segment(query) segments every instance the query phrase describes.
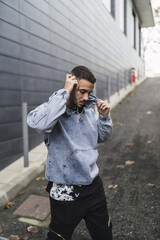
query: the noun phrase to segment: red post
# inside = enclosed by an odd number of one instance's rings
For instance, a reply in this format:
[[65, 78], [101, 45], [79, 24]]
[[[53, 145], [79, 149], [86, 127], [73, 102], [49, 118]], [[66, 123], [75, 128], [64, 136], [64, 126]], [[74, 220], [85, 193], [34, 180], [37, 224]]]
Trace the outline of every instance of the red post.
[[135, 72], [135, 68], [132, 68], [132, 77], [131, 75], [132, 79], [132, 83], [135, 83], [136, 79]]

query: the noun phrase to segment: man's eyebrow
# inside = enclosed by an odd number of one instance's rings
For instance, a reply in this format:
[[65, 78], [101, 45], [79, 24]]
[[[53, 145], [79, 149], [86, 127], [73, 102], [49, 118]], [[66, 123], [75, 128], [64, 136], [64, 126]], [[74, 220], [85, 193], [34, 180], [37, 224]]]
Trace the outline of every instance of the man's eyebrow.
[[89, 92], [85, 89], [81, 88], [78, 89], [86, 92]]
[[79, 90], [92, 93], [93, 91], [94, 90], [90, 91], [86, 90], [87, 89], [79, 88]]

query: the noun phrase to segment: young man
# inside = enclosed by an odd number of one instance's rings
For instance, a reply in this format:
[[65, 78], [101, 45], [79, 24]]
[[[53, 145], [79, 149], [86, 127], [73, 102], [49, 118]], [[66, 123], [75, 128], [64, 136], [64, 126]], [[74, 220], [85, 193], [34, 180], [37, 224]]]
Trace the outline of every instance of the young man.
[[[51, 216], [51, 221], [47, 240], [59, 240], [61, 239], [70, 240], [74, 230], [81, 220], [84, 219], [92, 239], [97, 240], [112, 240], [112, 236], [111, 223], [108, 214], [105, 195], [102, 182], [98, 174], [99, 170], [96, 163], [98, 157], [97, 142], [103, 142], [109, 138], [112, 130], [112, 121], [110, 115], [110, 108], [108, 104], [92, 95], [91, 96], [96, 80], [92, 72], [87, 68], [83, 66], [77, 66], [71, 72], [71, 74], [67, 74], [64, 88], [57, 91], [50, 97], [48, 102], [44, 103], [28, 114], [28, 125], [44, 135], [45, 143], [48, 149], [47, 163], [45, 176], [49, 182], [46, 190], [50, 193]], [[93, 108], [96, 104], [99, 114], [99, 119], [96, 118]]]

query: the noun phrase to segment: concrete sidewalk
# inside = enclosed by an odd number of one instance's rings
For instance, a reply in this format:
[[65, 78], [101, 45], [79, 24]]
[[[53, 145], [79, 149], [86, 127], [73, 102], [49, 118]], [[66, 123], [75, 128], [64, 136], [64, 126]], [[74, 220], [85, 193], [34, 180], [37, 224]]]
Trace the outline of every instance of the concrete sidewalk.
[[[46, 158], [47, 154], [47, 150], [44, 144], [45, 143], [43, 143], [31, 150], [29, 154], [29, 167], [24, 168], [23, 164], [24, 164], [23, 156], [0, 172], [0, 207], [4, 206], [7, 202], [14, 198], [21, 189], [22, 189], [33, 179], [41, 172], [44, 170], [45, 166]], [[127, 86], [119, 91], [119, 93], [116, 93], [110, 97], [110, 101], [111, 109], [112, 109], [120, 102], [132, 91], [136, 88], [135, 87], [142, 83], [145, 79], [142, 79], [133, 84]]]
[[46, 158], [47, 154], [47, 150], [44, 144], [45, 143], [42, 143], [29, 152], [29, 167], [24, 167], [24, 162], [23, 157], [19, 158], [18, 160], [11, 164], [3, 170], [0, 173], [0, 190], [1, 188], [0, 195], [0, 207], [4, 205], [9, 201], [14, 198], [21, 189], [22, 189], [33, 179], [41, 172], [44, 170], [45, 166]]

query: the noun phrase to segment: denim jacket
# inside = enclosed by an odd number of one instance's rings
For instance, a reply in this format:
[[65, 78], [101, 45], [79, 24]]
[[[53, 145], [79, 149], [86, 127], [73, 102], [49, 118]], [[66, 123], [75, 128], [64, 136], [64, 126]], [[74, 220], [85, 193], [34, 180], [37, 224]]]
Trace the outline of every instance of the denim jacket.
[[106, 117], [100, 115], [98, 119], [96, 117], [92, 106], [97, 103], [98, 99], [91, 95], [85, 104], [81, 113], [78, 113], [77, 110], [73, 110], [66, 107], [66, 103], [69, 96], [68, 92], [64, 89], [60, 89], [49, 98], [49, 101], [44, 103], [29, 113], [27, 119], [28, 125], [44, 135], [44, 140], [48, 150], [48, 154], [45, 175], [47, 180], [60, 184], [77, 185], [86, 185], [91, 184], [94, 179], [98, 174], [99, 170], [96, 162], [98, 158], [97, 142], [103, 142], [108, 139], [112, 131], [112, 121], [109, 113]]

